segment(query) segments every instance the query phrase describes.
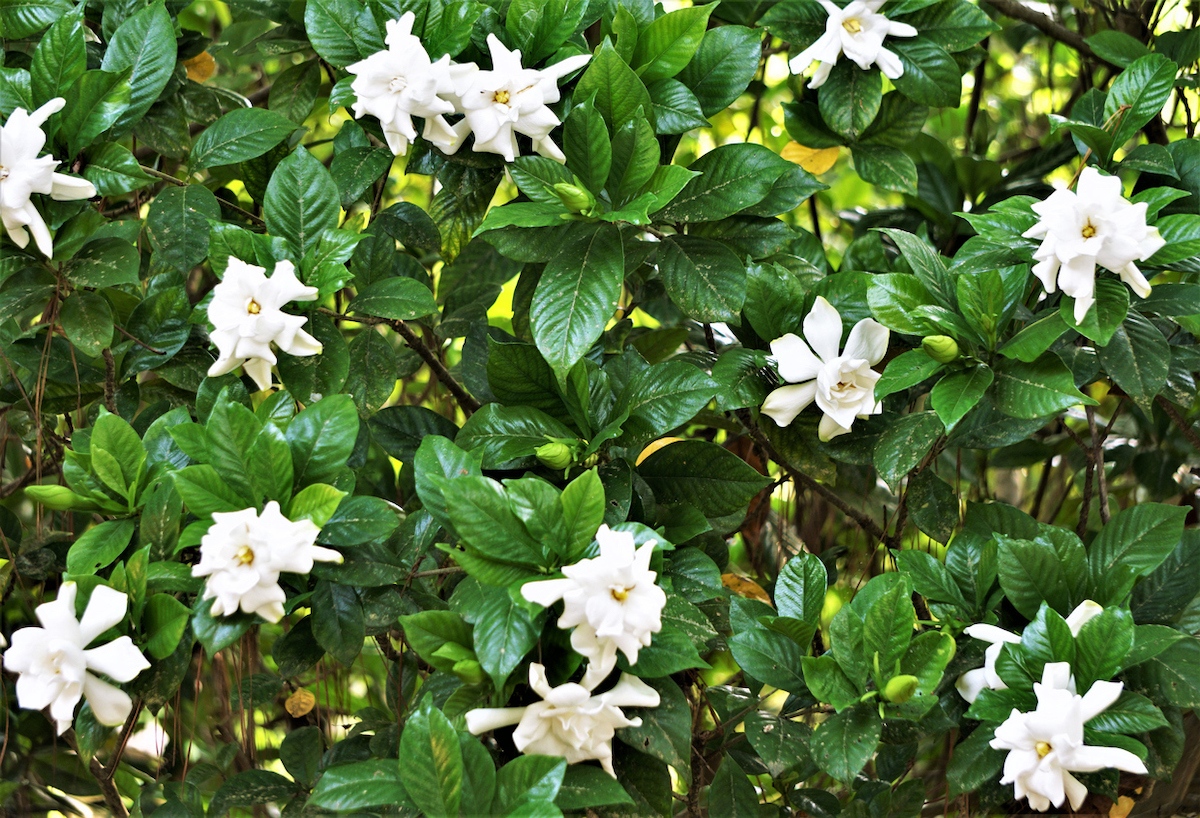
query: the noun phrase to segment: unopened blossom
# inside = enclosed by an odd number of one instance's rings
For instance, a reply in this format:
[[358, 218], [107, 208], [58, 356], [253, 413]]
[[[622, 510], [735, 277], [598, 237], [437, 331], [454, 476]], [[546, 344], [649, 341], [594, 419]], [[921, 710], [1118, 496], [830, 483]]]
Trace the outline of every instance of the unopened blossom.
[[48, 118], [65, 107], [65, 99], [58, 97], [47, 102], [31, 114], [21, 107], [16, 108], [0, 128], [0, 220], [11, 239], [21, 248], [27, 247], [30, 232], [38, 249], [49, 258], [53, 251], [52, 240], [48, 227], [30, 199], [32, 193], [49, 194], [54, 200], [74, 200], [97, 196], [96, 188], [86, 180], [53, 171], [61, 163], [49, 155], [37, 157], [47, 140], [41, 127]]
[[1013, 784], [1015, 799], [1026, 798], [1033, 810], [1046, 811], [1051, 805], [1058, 808], [1068, 799], [1073, 810], [1078, 810], [1088, 794], [1086, 787], [1071, 774], [1078, 772], [1093, 772], [1108, 768], [1144, 774], [1148, 771], [1143, 762], [1132, 752], [1120, 748], [1084, 745], [1084, 724], [1116, 701], [1124, 687], [1121, 682], [1098, 681], [1082, 696], [1062, 686], [1065, 663], [1046, 664], [1042, 682], [1033, 684], [1037, 702], [1036, 710], [1025, 713], [1013, 709], [1009, 718], [995, 729], [995, 737], [990, 743], [991, 748], [1008, 751], [1000, 784]]
[[[969, 703], [973, 703], [983, 689], [1002, 690], [1008, 687], [995, 671], [995, 665], [1004, 644], [1018, 644], [1022, 640], [1019, 636], [999, 627], [978, 622], [964, 629], [966, 635], [990, 643], [985, 652], [985, 666], [961, 674], [955, 685], [961, 696]], [[1104, 607], [1089, 599], [1080, 603], [1065, 620], [1073, 637], [1077, 636], [1085, 623], [1102, 612]], [[1074, 678], [1063, 684], [1074, 692]]]
[[570, 57], [540, 70], [522, 67], [520, 50], [509, 51], [493, 33], [487, 39], [493, 62], [493, 69], [470, 72], [455, 87], [459, 108], [466, 118], [449, 133], [442, 135], [442, 143], [429, 127], [425, 135], [446, 152], [455, 153], [468, 130], [474, 134], [474, 151], [500, 154], [511, 163], [518, 154], [516, 133], [531, 137], [536, 153], [564, 163], [566, 157], [548, 135], [561, 121], [546, 105], [560, 100], [558, 80], [587, 63], [592, 55], [584, 54]]
[[269, 501], [260, 515], [255, 509], [213, 514], [213, 522], [201, 541], [199, 563], [192, 567], [192, 576], [207, 576], [203, 599], [213, 598], [211, 610], [212, 616], [231, 615], [240, 609], [250, 614], [258, 614], [268, 621], [277, 623], [283, 616], [286, 596], [278, 581], [281, 572], [308, 574], [316, 561], [342, 563], [341, 553], [314, 544], [320, 529], [309, 520], [291, 521], [283, 516], [277, 502]]
[[781, 426], [788, 426], [799, 413], [815, 400], [824, 414], [818, 428], [820, 440], [827, 440], [850, 431], [854, 418], [880, 413], [883, 409], [874, 396], [874, 387], [881, 375], [870, 368], [882, 360], [888, 346], [889, 331], [873, 319], [862, 319], [851, 330], [844, 349], [839, 353], [842, 325], [840, 314], [825, 298], [817, 297], [813, 307], [802, 323], [806, 341], [790, 333], [770, 343], [772, 354], [778, 365], [779, 373], [788, 384], [769, 394], [761, 410]]
[[885, 76], [894, 80], [905, 72], [899, 56], [883, 46], [886, 36], [909, 37], [917, 35], [917, 30], [910, 25], [890, 20], [878, 11], [886, 0], [854, 0], [842, 9], [830, 0], [818, 0], [828, 13], [825, 33], [810, 46], [791, 59], [789, 66], [792, 72], [798, 75], [814, 62], [819, 63], [810, 83], [810, 88], [817, 88], [825, 83], [833, 67], [843, 54], [865, 70], [876, 64]]
[[571, 643], [574, 650], [590, 660], [582, 684], [590, 689], [610, 674], [616, 665], [617, 651], [623, 652], [630, 663], [636, 663], [640, 648], [649, 645], [653, 634], [662, 630], [661, 613], [666, 603], [666, 593], [655, 583], [656, 573], [648, 568], [656, 542], [651, 540], [636, 548], [632, 533], [613, 531], [602, 524], [596, 534], [599, 555], [562, 568], [565, 578], [535, 581], [523, 584], [521, 591], [526, 600], [548, 607], [562, 598], [566, 609], [558, 622], [560, 628], [572, 628]]
[[206, 373], [210, 376], [222, 375], [244, 365], [246, 372], [262, 390], [271, 387], [271, 366], [278, 362], [272, 344], [291, 355], [310, 356], [322, 352], [322, 344], [301, 328], [309, 319], [282, 312], [281, 308], [290, 301], [314, 301], [318, 296], [318, 289], [300, 284], [290, 261], [278, 261], [270, 278], [265, 275], [265, 268], [248, 264], [231, 256], [223, 278], [214, 289], [207, 315], [215, 330], [209, 335], [218, 348], [219, 356]]
[[417, 134], [411, 116], [431, 118], [454, 112], [454, 105], [438, 94], [450, 90], [450, 58], [447, 54], [434, 63], [419, 39], [411, 33], [415, 18], [414, 12], [408, 11], [398, 20], [388, 20], [386, 39], [387, 48], [347, 67], [348, 71], [356, 76], [351, 85], [357, 99], [352, 108], [356, 119], [368, 114], [378, 118], [389, 147], [395, 155], [404, 155]]
[[1119, 177], [1102, 175], [1096, 168], [1088, 166], [1081, 172], [1075, 192], [1061, 186], [1045, 200], [1032, 205], [1032, 209], [1041, 219], [1022, 236], [1043, 239], [1035, 254], [1034, 272], [1049, 294], [1058, 288], [1075, 299], [1074, 316], [1076, 323], [1081, 323], [1094, 301], [1096, 267], [1100, 266], [1118, 274], [1142, 299], [1150, 294], [1150, 284], [1134, 262], [1149, 258], [1166, 244], [1159, 231], [1146, 223], [1147, 203], [1132, 203], [1123, 197]]
[[562, 757], [570, 764], [592, 759], [599, 760], [604, 770], [614, 777], [611, 743], [616, 729], [642, 726], [641, 718], [627, 718], [619, 707], [654, 707], [660, 704], [660, 694], [637, 677], [623, 673], [617, 684], [609, 691], [596, 695], [580, 684], [566, 683], [553, 688], [549, 685], [543, 664], [531, 663], [528, 683], [543, 700], [526, 707], [482, 708], [468, 711], [465, 717], [468, 730], [475, 735], [506, 726], [517, 724], [513, 737], [516, 748], [523, 753]]
[[62, 584], [56, 600], [38, 606], [34, 611], [42, 627], [24, 627], [12, 634], [12, 643], [4, 655], [4, 668], [19, 674], [16, 689], [19, 705], [25, 709], [40, 710], [47, 707], [60, 735], [72, 724], [76, 706], [82, 697], [86, 699], [99, 723], [112, 726], [122, 724], [131, 712], [132, 701], [128, 694], [95, 674], [103, 674], [118, 682], [129, 682], [150, 664], [128, 636], [122, 636], [103, 645], [86, 648], [100, 635], [125, 619], [128, 603], [128, 595], [101, 584], [94, 589], [81, 619], [76, 620], [75, 605], [78, 588], [74, 581]]

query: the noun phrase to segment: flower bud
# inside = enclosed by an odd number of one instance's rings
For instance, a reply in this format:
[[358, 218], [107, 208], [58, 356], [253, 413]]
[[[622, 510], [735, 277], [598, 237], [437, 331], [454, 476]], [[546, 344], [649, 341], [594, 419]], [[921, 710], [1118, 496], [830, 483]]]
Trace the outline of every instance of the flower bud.
[[951, 337], [943, 335], [927, 336], [922, 340], [922, 346], [924, 350], [931, 358], [940, 363], [949, 363], [959, 358], [959, 348], [957, 342]]
[[883, 696], [887, 701], [898, 704], [902, 704], [908, 701], [916, 693], [918, 686], [918, 680], [914, 675], [897, 675], [890, 679], [883, 691]]
[[596, 203], [595, 197], [589, 192], [571, 183], [557, 183], [552, 187], [564, 205], [570, 212], [580, 214], [590, 214]]
[[535, 453], [541, 463], [549, 468], [556, 469], [567, 469], [574, 463], [575, 457], [574, 451], [569, 445], [559, 442], [550, 442], [537, 447]]

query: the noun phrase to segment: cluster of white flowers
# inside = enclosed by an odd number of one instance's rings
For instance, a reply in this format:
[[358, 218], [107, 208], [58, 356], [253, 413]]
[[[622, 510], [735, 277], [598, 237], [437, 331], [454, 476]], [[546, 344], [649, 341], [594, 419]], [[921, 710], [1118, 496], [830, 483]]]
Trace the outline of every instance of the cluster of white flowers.
[[[1014, 709], [1008, 719], [998, 726], [990, 743], [994, 749], [1009, 750], [1000, 784], [1013, 784], [1015, 799], [1025, 798], [1033, 810], [1044, 811], [1052, 805], [1058, 808], [1068, 799], [1073, 809], [1078, 810], [1087, 795], [1087, 788], [1070, 773], [1093, 772], [1109, 767], [1142, 774], [1147, 771], [1141, 760], [1131, 752], [1117, 748], [1084, 745], [1084, 724], [1115, 702], [1124, 686], [1121, 682], [1098, 681], [1081, 697], [1068, 662], [1045, 664], [1041, 682], [1032, 685], [1038, 702], [1035, 710], [1024, 713]], [[983, 689], [1003, 690], [1008, 688], [995, 671], [995, 664], [1004, 644], [1015, 644], [1021, 641], [1019, 636], [996, 626], [979, 623], [966, 628], [965, 634], [990, 643], [985, 655], [985, 666], [962, 674], [956, 684], [957, 691], [969, 702], [974, 702]], [[1065, 619], [1071, 634], [1077, 636], [1085, 623], [1101, 613], [1104, 608], [1091, 600], [1085, 600]]]
[[1035, 254], [1034, 274], [1041, 280], [1047, 293], [1053, 293], [1057, 287], [1075, 299], [1074, 316], [1076, 323], [1081, 323], [1094, 301], [1096, 265], [1117, 273], [1141, 298], [1150, 295], [1150, 285], [1135, 263], [1149, 258], [1166, 244], [1159, 231], [1146, 223], [1147, 203], [1131, 203], [1123, 197], [1119, 177], [1102, 175], [1096, 168], [1088, 166], [1080, 174], [1076, 191], [1061, 186], [1044, 201], [1032, 204], [1032, 209], [1041, 219], [1023, 235], [1029, 238], [1041, 238], [1042, 242]]
[[301, 284], [290, 261], [279, 261], [269, 279], [264, 268], [248, 264], [231, 256], [223, 278], [214, 289], [207, 315], [215, 330], [209, 335], [218, 348], [219, 356], [206, 373], [210, 376], [222, 375], [244, 365], [246, 372], [263, 391], [271, 387], [271, 368], [278, 360], [271, 348], [273, 343], [289, 355], [310, 356], [322, 352], [322, 344], [301, 328], [309, 319], [282, 312], [281, 307], [289, 301], [314, 301], [318, 296], [318, 289]]
[[917, 30], [909, 24], [892, 21], [877, 11], [886, 0], [854, 0], [842, 9], [830, 0], [818, 0], [828, 13], [825, 34], [791, 60], [788, 65], [793, 73], [798, 74], [815, 62], [818, 66], [810, 83], [810, 88], [817, 88], [824, 84], [837, 61], [844, 54], [865, 70], [876, 64], [888, 79], [895, 79], [903, 75], [904, 67], [898, 55], [883, 46], [886, 36], [905, 37], [917, 36]]
[[520, 591], [527, 600], [548, 607], [561, 599], [566, 607], [558, 622], [560, 628], [573, 628], [570, 641], [574, 650], [588, 659], [588, 666], [580, 683], [569, 683], [550, 688], [542, 664], [530, 664], [530, 685], [544, 700], [528, 707], [475, 709], [466, 715], [468, 728], [473, 734], [520, 722], [513, 738], [519, 751], [565, 757], [569, 763], [598, 758], [606, 771], [613, 776], [611, 740], [617, 727], [640, 726], [640, 719], [627, 719], [618, 708], [624, 706], [654, 707], [660, 703], [659, 694], [635, 676], [623, 673], [613, 689], [594, 696], [592, 690], [612, 673], [620, 650], [633, 665], [641, 648], [650, 645], [652, 634], [662, 630], [661, 613], [666, 603], [666, 593], [655, 584], [656, 573], [648, 568], [656, 541], [651, 540], [636, 548], [631, 533], [613, 531], [602, 524], [596, 534], [600, 555], [563, 568], [564, 578], [525, 583]]
[[850, 431], [854, 418], [880, 413], [883, 407], [874, 398], [874, 388], [881, 375], [870, 368], [881, 361], [888, 348], [889, 331], [873, 319], [862, 319], [852, 328], [842, 353], [838, 352], [843, 326], [840, 314], [825, 298], [817, 297], [812, 310], [804, 320], [804, 334], [808, 343], [790, 332], [770, 344], [782, 378], [790, 384], [770, 392], [760, 410], [781, 426], [788, 426], [799, 413], [815, 400], [824, 414], [818, 428], [819, 438], [824, 441]]
[[15, 632], [4, 658], [5, 669], [20, 674], [16, 684], [18, 703], [24, 709], [40, 710], [47, 707], [60, 735], [72, 725], [75, 708], [81, 698], [86, 698], [98, 722], [110, 726], [123, 724], [132, 709], [132, 700], [124, 691], [94, 674], [101, 673], [118, 682], [129, 682], [151, 665], [127, 635], [88, 650], [87, 645], [125, 619], [128, 605], [127, 595], [103, 584], [94, 589], [81, 619], [76, 619], [75, 606], [78, 588], [74, 581], [62, 584], [56, 600], [38, 606], [34, 611], [42, 627], [26, 627]]
[[[356, 118], [369, 114], [378, 118], [393, 154], [404, 155], [416, 134], [411, 116], [425, 117], [424, 138], [449, 155], [457, 152], [470, 132], [474, 134], [474, 151], [500, 154], [511, 163], [518, 153], [516, 133], [532, 138], [535, 152], [563, 163], [566, 157], [548, 135], [561, 122], [547, 106], [560, 100], [558, 80], [589, 62], [589, 53], [570, 57], [541, 70], [522, 67], [520, 50], [510, 51], [491, 33], [487, 39], [494, 68], [482, 70], [474, 63], [452, 63], [447, 54], [434, 63], [418, 38], [411, 33], [415, 15], [407, 11], [400, 19], [387, 22], [386, 49], [347, 67], [356, 77], [350, 86], [358, 98], [352, 107]], [[463, 119], [451, 125], [444, 117], [448, 114], [463, 114]]]
[[214, 599], [211, 609], [213, 616], [230, 615], [240, 609], [274, 623], [283, 618], [286, 595], [278, 583], [281, 571], [307, 575], [312, 569], [314, 561], [343, 562], [340, 552], [314, 545], [320, 529], [309, 520], [293, 522], [284, 517], [277, 502], [271, 501], [264, 507], [261, 516], [252, 508], [234, 512], [212, 514], [213, 523], [200, 542], [200, 562], [192, 567], [192, 576], [207, 576], [203, 599]]
[[1072, 772], [1093, 772], [1108, 768], [1143, 774], [1148, 773], [1144, 763], [1130, 751], [1114, 747], [1084, 745], [1084, 724], [1117, 700], [1123, 688], [1122, 682], [1098, 681], [1082, 696], [1075, 692], [1069, 665], [1065, 663], [1047, 663], [1044, 668], [1042, 681], [1033, 685], [1038, 704], [1034, 711], [1023, 713], [1013, 708], [1010, 717], [997, 727], [989, 746], [998, 750], [1008, 750], [1000, 784], [1013, 784], [1015, 799], [1026, 798], [1032, 810], [1045, 811], [1052, 805], [1058, 808], [1068, 799], [1073, 810], [1079, 809], [1088, 793], [1085, 785], [1073, 776]]
[[38, 157], [47, 139], [40, 125], [65, 106], [65, 99], [60, 97], [47, 102], [31, 114], [22, 108], [17, 107], [0, 128], [0, 220], [11, 239], [21, 248], [27, 247], [31, 233], [38, 249], [50, 259], [53, 252], [52, 239], [47, 225], [30, 200], [33, 193], [49, 194], [54, 200], [73, 200], [95, 197], [97, 193], [95, 187], [86, 180], [54, 172], [59, 162], [49, 155]]

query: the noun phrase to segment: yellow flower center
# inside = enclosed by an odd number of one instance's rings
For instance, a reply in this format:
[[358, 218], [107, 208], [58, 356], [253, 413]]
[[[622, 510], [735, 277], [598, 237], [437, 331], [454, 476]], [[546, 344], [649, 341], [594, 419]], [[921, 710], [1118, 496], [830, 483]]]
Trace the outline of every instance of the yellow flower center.
[[1089, 239], [1096, 235], [1096, 229], [1089, 220], [1084, 226], [1081, 231], [1082, 238]]
[[261, 312], [261, 307], [256, 301], [252, 299], [249, 303], [247, 307], [247, 313], [256, 315]]
[[494, 102], [502, 104], [509, 104], [510, 98], [510, 94], [508, 90], [502, 90], [495, 91], [494, 98]]
[[1036, 742], [1035, 748], [1038, 754], [1039, 758], [1043, 758], [1051, 752], [1052, 748], [1050, 744], [1046, 742]]
[[255, 556], [252, 548], [248, 545], [244, 545], [239, 548], [234, 557], [234, 560], [237, 565], [246, 565], [252, 563]]
[[849, 18], [843, 21], [842, 25], [845, 30], [851, 34], [859, 34], [862, 30], [862, 26], [857, 18]]
[[628, 588], [621, 586], [613, 586], [610, 591], [610, 593], [613, 599], [619, 602], [623, 602], [627, 597], [632, 588]]

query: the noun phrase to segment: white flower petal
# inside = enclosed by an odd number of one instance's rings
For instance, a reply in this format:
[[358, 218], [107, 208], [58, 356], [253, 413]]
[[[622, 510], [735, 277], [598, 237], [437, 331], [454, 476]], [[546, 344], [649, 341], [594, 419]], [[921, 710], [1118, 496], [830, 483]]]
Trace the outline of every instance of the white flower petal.
[[785, 427], [791, 423], [800, 412], [813, 402], [817, 389], [817, 382], [813, 380], [806, 383], [784, 386], [773, 390], [767, 397], [760, 410], [762, 414], [769, 416], [781, 427]]
[[838, 357], [838, 350], [841, 342], [842, 322], [840, 314], [824, 297], [818, 296], [815, 300], [813, 307], [804, 320], [804, 336], [813, 351], [824, 363], [829, 363]]
[[846, 343], [843, 353], [843, 357], [864, 359], [872, 366], [878, 364], [885, 356], [890, 338], [890, 333], [888, 329], [878, 322], [870, 318], [865, 318], [856, 323], [852, 329]]
[[823, 366], [822, 361], [814, 354], [806, 343], [793, 333], [788, 333], [770, 343], [771, 352], [777, 363], [781, 377], [789, 383], [799, 383], [813, 379]]
[[149, 668], [150, 664], [128, 636], [123, 636], [104, 645], [84, 651], [89, 670], [95, 670], [119, 682], [129, 682], [143, 670]]
[[129, 695], [117, 687], [90, 674], [86, 674], [83, 684], [83, 692], [98, 722], [110, 726], [117, 726], [124, 723], [132, 709], [132, 701]]
[[93, 591], [80, 622], [80, 630], [84, 645], [88, 644], [102, 633], [124, 620], [128, 607], [128, 595], [108, 586], [98, 585]]
[[485, 732], [516, 724], [520, 721], [527, 708], [523, 707], [507, 707], [505, 708], [479, 708], [468, 711], [465, 715], [466, 726], [469, 732], [476, 736]]

